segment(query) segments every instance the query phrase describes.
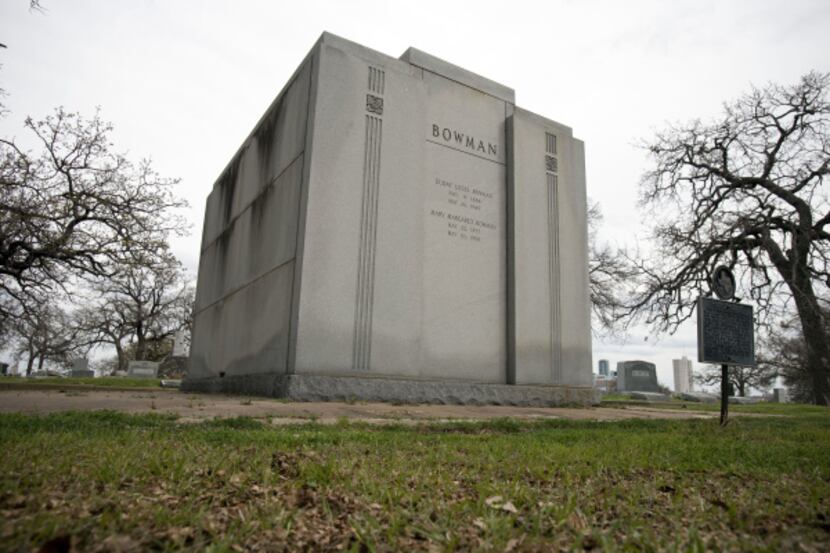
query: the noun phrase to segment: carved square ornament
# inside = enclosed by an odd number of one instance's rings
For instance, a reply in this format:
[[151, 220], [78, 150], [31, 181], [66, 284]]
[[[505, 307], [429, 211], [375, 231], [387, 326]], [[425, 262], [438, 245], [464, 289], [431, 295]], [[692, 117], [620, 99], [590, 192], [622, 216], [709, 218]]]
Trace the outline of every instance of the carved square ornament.
[[366, 107], [367, 111], [379, 115], [383, 115], [383, 99], [379, 97], [375, 96], [371, 94], [367, 94], [366, 103]]
[[545, 158], [545, 164], [547, 172], [554, 172], [554, 173], [558, 172], [558, 159], [552, 156], [546, 155]]

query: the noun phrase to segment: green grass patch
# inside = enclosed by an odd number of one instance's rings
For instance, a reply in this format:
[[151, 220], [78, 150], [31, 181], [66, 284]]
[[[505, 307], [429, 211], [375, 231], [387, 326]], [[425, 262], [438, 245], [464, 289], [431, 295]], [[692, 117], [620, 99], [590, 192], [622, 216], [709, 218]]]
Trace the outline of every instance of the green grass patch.
[[89, 378], [85, 377], [77, 378], [45, 377], [47, 378], [8, 378], [0, 379], [0, 386], [7, 387], [35, 388], [40, 387], [46, 388], [65, 387], [81, 388], [86, 387], [123, 388], [160, 388], [160, 379], [116, 377], [105, 377]]
[[167, 415], [130, 415], [110, 412], [64, 413], [45, 416], [0, 415], [0, 449], [4, 455], [0, 478], [0, 550], [33, 549], [58, 538], [80, 550], [107, 548], [219, 550], [247, 549], [285, 550], [605, 550], [827, 550], [830, 545], [830, 412], [776, 404], [777, 416], [736, 418], [723, 430], [715, 420], [630, 420], [611, 422], [552, 420], [529, 422], [506, 420], [378, 426], [342, 421], [335, 425], [272, 426], [262, 420], [236, 418], [186, 425]]
[[[760, 402], [753, 404], [729, 404], [729, 413], [743, 413], [777, 415], [825, 415], [829, 410], [825, 407], [807, 404]], [[634, 400], [629, 398], [603, 397], [600, 406], [613, 408], [640, 407], [648, 407], [664, 409], [688, 409], [707, 412], [720, 412], [720, 403], [711, 403], [693, 402], [676, 399], [668, 401], [654, 401]]]

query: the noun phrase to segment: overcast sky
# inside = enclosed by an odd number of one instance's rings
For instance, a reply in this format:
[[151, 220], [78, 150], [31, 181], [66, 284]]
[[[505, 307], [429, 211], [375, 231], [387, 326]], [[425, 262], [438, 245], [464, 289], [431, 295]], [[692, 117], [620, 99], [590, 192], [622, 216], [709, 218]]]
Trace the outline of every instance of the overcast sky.
[[[27, 114], [39, 119], [57, 106], [91, 115], [97, 106], [115, 127], [114, 142], [134, 159], [150, 156], [163, 176], [182, 178], [179, 193], [189, 199], [192, 235], [174, 243], [174, 251], [195, 274], [205, 199], [219, 173], [324, 29], [397, 58], [410, 45], [516, 89], [516, 104], [570, 126], [586, 144], [588, 194], [604, 208], [604, 239], [630, 245], [647, 235], [636, 208], [637, 183], [647, 161], [634, 144], [671, 122], [716, 116], [723, 101], [770, 81], [790, 84], [812, 69], [830, 71], [830, 2], [825, 0], [753, 1], [566, 1], [538, 0], [534, 2], [330, 1], [281, 2], [141, 0], [43, 0], [44, 12], [30, 12], [27, 0], [3, 0], [0, 4], [0, 70], [0, 82], [10, 114], [0, 122], [0, 134], [22, 137], [22, 122]], [[694, 327], [688, 326], [677, 335], [656, 341], [644, 331], [630, 335], [625, 345], [594, 341], [594, 360], [643, 358], [657, 363], [661, 380], [672, 387], [671, 358], [684, 354], [696, 359]]]

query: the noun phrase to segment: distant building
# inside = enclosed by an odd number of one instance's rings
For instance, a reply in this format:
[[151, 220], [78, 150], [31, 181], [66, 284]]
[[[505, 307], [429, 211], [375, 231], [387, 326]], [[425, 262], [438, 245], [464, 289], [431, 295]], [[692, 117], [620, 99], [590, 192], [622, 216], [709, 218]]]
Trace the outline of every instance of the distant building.
[[609, 361], [606, 359], [600, 359], [598, 362], [598, 373], [600, 376], [607, 377], [609, 376]]
[[685, 356], [681, 359], [675, 359], [672, 361], [674, 374], [674, 388], [676, 393], [688, 393], [693, 391], [693, 375], [692, 362]]

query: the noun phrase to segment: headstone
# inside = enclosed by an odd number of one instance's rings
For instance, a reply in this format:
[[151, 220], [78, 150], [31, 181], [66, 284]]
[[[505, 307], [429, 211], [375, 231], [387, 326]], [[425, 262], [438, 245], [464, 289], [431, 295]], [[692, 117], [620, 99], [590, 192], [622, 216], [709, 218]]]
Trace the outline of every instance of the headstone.
[[554, 404], [593, 401], [589, 305], [584, 147], [569, 127], [517, 107], [514, 90], [411, 47], [397, 59], [325, 32], [219, 177], [207, 199], [195, 309], [190, 365], [183, 388], [208, 391], [231, 391], [305, 399], [333, 399], [347, 393], [358, 399]]
[[631, 399], [647, 401], [667, 401], [671, 400], [671, 396], [667, 394], [651, 392], [644, 392], [638, 391], [636, 392], [631, 392], [628, 394]]
[[175, 334], [173, 342], [172, 355], [174, 357], [188, 357], [188, 352], [186, 336], [186, 331], [180, 331]]
[[776, 403], [788, 403], [789, 401], [787, 390], [786, 388], [773, 388], [773, 401]]
[[653, 363], [637, 360], [625, 361], [617, 363], [617, 391], [640, 391], [661, 393], [657, 378], [656, 367]]
[[72, 365], [70, 371], [70, 377], [77, 378], [89, 378], [94, 377], [94, 371], [89, 369], [89, 363], [88, 359], [84, 358], [77, 358], [72, 360]]
[[159, 363], [148, 361], [129, 361], [128, 365], [127, 376], [133, 378], [157, 378]]
[[693, 402], [712, 403], [717, 403], [719, 400], [719, 395], [711, 394], [703, 392], [687, 392], [685, 393], [680, 393], [679, 396], [681, 400]]
[[754, 404], [760, 402], [761, 398], [753, 397], [729, 396], [728, 400], [730, 404]]
[[9, 375], [9, 364], [4, 362], [0, 362], [0, 375], [5, 376]]

